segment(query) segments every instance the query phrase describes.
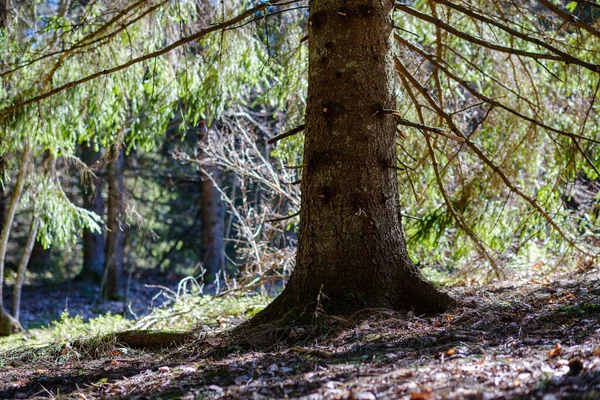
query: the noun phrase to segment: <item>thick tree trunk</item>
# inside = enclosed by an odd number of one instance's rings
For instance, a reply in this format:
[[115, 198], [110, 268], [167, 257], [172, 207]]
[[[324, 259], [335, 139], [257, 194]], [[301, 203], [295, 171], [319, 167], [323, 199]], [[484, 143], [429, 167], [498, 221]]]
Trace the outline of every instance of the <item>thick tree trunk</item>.
[[255, 323], [289, 320], [304, 312], [305, 319], [318, 312], [345, 314], [367, 307], [382, 307], [420, 312], [440, 312], [452, 305], [452, 298], [425, 280], [408, 255], [402, 229], [396, 170], [396, 124], [392, 116], [380, 110], [395, 109], [394, 77], [391, 36], [393, 0], [311, 0], [309, 4], [309, 82], [306, 117], [306, 130], [299, 243], [296, 267], [283, 293], [255, 319]]
[[[101, 283], [103, 271], [105, 263], [106, 249], [106, 245], [104, 231], [97, 232], [85, 229], [83, 233], [83, 267], [79, 276], [95, 283]], [[104, 216], [102, 193], [102, 183], [98, 177], [91, 177], [91, 181], [85, 183], [83, 190], [84, 207], [88, 210], [92, 211], [102, 217]], [[89, 167], [93, 169], [93, 165], [97, 162], [100, 156], [100, 152], [95, 152], [92, 144], [83, 144], [81, 147], [81, 156], [82, 160]]]
[[123, 196], [123, 172], [124, 158], [122, 150], [116, 146], [110, 149], [108, 168], [108, 208], [106, 225], [107, 229], [106, 260], [102, 285], [102, 298], [105, 300], [119, 300], [122, 296], [122, 284], [124, 252], [124, 233], [122, 229]]
[[[213, 281], [219, 273], [224, 273], [224, 208], [220, 193], [212, 180], [218, 182], [220, 179], [220, 172], [217, 166], [213, 165], [207, 158], [202, 151], [209, 142], [209, 136], [214, 135], [214, 121], [209, 128], [204, 121], [200, 121], [198, 128], [198, 132], [201, 152], [200, 156], [202, 171], [200, 172], [201, 200], [202, 250], [202, 264], [205, 271], [205, 280], [209, 281]], [[209, 178], [206, 174], [207, 172], [213, 180]]]

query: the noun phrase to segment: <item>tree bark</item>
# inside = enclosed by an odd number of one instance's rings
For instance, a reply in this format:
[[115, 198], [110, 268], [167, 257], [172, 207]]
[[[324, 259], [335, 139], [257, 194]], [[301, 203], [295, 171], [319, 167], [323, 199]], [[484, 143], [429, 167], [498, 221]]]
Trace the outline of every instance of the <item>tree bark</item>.
[[123, 196], [123, 174], [124, 156], [119, 146], [114, 146], [110, 149], [108, 168], [108, 208], [106, 225], [107, 229], [106, 254], [104, 273], [102, 285], [102, 299], [107, 300], [118, 300], [122, 298], [122, 287], [124, 248], [124, 233], [122, 229]]
[[4, 222], [0, 236], [0, 336], [6, 336], [20, 330], [21, 328], [17, 321], [9, 314], [4, 310], [3, 299], [4, 271], [7, 247], [14, 218], [21, 196], [25, 182], [25, 178], [31, 157], [31, 151], [29, 146], [26, 144], [20, 162], [19, 171], [11, 198], [6, 213]]
[[4, 177], [6, 165], [6, 161], [4, 157], [0, 155], [0, 232], [2, 231], [5, 218], [6, 202], [6, 194], [5, 188], [6, 182], [4, 181]]
[[311, 318], [320, 313], [349, 314], [366, 307], [381, 307], [419, 312], [440, 312], [452, 306], [453, 299], [425, 279], [408, 255], [402, 229], [396, 170], [396, 124], [393, 116], [384, 111], [396, 108], [394, 88], [395, 80], [392, 58], [392, 0], [310, 0], [309, 5], [309, 80], [307, 104], [300, 228], [296, 267], [284, 291], [273, 303], [255, 317], [254, 323], [279, 322]]
[[11, 0], [0, 0], [0, 28], [9, 29], [10, 27], [10, 16], [11, 4]]
[[[51, 262], [51, 253], [50, 249], [44, 249], [43, 245], [35, 240], [37, 233], [37, 226], [33, 238], [34, 241], [32, 247], [28, 251], [23, 253], [22, 259], [26, 258], [28, 260], [23, 268], [24, 268], [33, 272], [45, 272], [50, 268]], [[55, 169], [56, 161], [50, 150], [45, 150], [43, 157], [44, 173], [52, 179], [55, 180]], [[30, 247], [26, 244], [26, 248]], [[20, 264], [18, 268], [22, 268]]]
[[[220, 172], [217, 166], [213, 165], [207, 158], [202, 149], [209, 145], [209, 136], [214, 135], [214, 121], [209, 128], [204, 121], [200, 121], [198, 128], [198, 132], [200, 145], [200, 151], [201, 169], [200, 173], [201, 199], [202, 253], [202, 264], [205, 271], [205, 280], [210, 282], [214, 280], [219, 273], [224, 273], [224, 208], [220, 193], [212, 181], [220, 181]], [[212, 180], [207, 175], [211, 176]]]
[[[101, 283], [106, 257], [106, 244], [104, 231], [97, 232], [85, 229], [83, 233], [83, 266], [79, 277], [90, 280], [95, 283]], [[89, 182], [85, 182], [83, 190], [83, 202], [86, 209], [92, 211], [102, 217], [104, 216], [104, 206], [102, 196], [102, 181], [97, 177], [91, 177]], [[93, 144], [83, 144], [81, 147], [81, 159], [89, 167], [93, 169], [93, 165], [97, 162], [100, 156], [100, 152], [94, 151]]]
[[36, 240], [40, 220], [38, 216], [33, 214], [28, 235], [21, 259], [18, 267], [16, 280], [13, 293], [11, 313], [15, 320], [19, 321], [21, 295], [25, 274]]

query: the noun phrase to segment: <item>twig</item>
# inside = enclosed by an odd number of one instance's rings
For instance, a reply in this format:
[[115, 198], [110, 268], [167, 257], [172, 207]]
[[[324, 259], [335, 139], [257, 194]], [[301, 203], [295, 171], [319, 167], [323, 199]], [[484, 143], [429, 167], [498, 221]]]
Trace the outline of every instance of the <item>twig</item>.
[[295, 217], [300, 215], [300, 211], [290, 215], [278, 218], [266, 220], [266, 222], [277, 222], [287, 220]]
[[305, 129], [305, 124], [302, 124], [286, 132], [276, 136], [268, 140], [267, 144], [272, 144], [285, 138], [292, 136], [301, 132]]
[[413, 122], [402, 118], [400, 113], [396, 110], [386, 109], [382, 108], [376, 113], [382, 113], [392, 115], [394, 115], [399, 125], [402, 125], [415, 128], [426, 131], [432, 132], [449, 138], [460, 142], [464, 142], [466, 140], [464, 138], [451, 134], [438, 127], [435, 127], [423, 124]]

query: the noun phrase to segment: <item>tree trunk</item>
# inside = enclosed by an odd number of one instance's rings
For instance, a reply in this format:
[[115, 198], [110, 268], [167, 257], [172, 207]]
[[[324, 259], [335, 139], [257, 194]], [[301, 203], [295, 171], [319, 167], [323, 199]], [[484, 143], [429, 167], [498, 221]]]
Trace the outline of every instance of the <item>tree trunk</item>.
[[13, 292], [12, 306], [11, 313], [15, 320], [19, 321], [20, 308], [21, 294], [26, 270], [36, 241], [36, 237], [39, 226], [40, 219], [37, 215], [33, 215], [28, 235], [21, 259], [18, 267], [16, 280]]
[[6, 336], [21, 329], [17, 321], [4, 310], [3, 301], [4, 269], [8, 242], [14, 218], [21, 196], [25, 182], [25, 178], [30, 161], [31, 155], [31, 150], [27, 144], [24, 149], [20, 162], [19, 171], [13, 192], [6, 213], [4, 222], [0, 236], [0, 336]]
[[[84, 279], [87, 279], [95, 283], [101, 283], [106, 257], [106, 245], [104, 231], [97, 232], [85, 229], [83, 233], [83, 267], [79, 276]], [[90, 181], [84, 183], [83, 193], [84, 207], [88, 210], [92, 211], [102, 217], [104, 216], [104, 207], [102, 196], [102, 183], [98, 177], [90, 177]], [[93, 165], [97, 162], [100, 156], [100, 152], [94, 151], [93, 144], [83, 144], [81, 147], [81, 155], [82, 161], [92, 169], [94, 169]], [[99, 171], [95, 170], [96, 174]]]
[[303, 313], [305, 320], [319, 313], [348, 314], [366, 307], [380, 307], [427, 312], [440, 312], [452, 305], [453, 299], [425, 280], [408, 255], [402, 229], [396, 170], [396, 124], [393, 116], [381, 110], [395, 109], [394, 76], [391, 34], [393, 1], [345, 0], [310, 0], [309, 5], [309, 80], [306, 121], [299, 244], [295, 269], [283, 293], [269, 306], [255, 317], [254, 323], [287, 322]]
[[122, 283], [124, 251], [124, 235], [121, 224], [122, 220], [123, 202], [123, 172], [124, 158], [123, 153], [118, 146], [114, 146], [110, 149], [108, 168], [108, 208], [106, 225], [107, 229], [106, 255], [104, 273], [102, 285], [102, 298], [105, 300], [119, 300], [122, 296]]
[[[219, 272], [224, 273], [224, 208], [220, 193], [212, 181], [220, 181], [220, 172], [217, 166], [213, 165], [202, 152], [202, 149], [209, 145], [209, 136], [214, 136], [214, 121], [209, 128], [204, 121], [200, 121], [198, 130], [200, 145], [200, 151], [201, 169], [200, 174], [201, 196], [202, 256], [202, 264], [205, 271], [205, 280], [212, 281], [216, 278]], [[207, 175], [211, 176], [212, 180]]]
[[[37, 273], [49, 271], [51, 262], [51, 253], [50, 249], [44, 249], [43, 245], [35, 240], [37, 233], [37, 226], [33, 237], [34, 241], [31, 248], [26, 252], [23, 253], [22, 258], [28, 260], [23, 268]], [[55, 169], [56, 161], [50, 150], [45, 150], [43, 157], [44, 173], [53, 180], [55, 179]], [[29, 244], [25, 247], [29, 249]], [[20, 264], [19, 269], [22, 268]]]
[[4, 157], [0, 155], [0, 233], [3, 229], [3, 226], [5, 218], [6, 206], [6, 192], [5, 188], [6, 182], [4, 181], [4, 177], [6, 165], [6, 161]]
[[10, 16], [11, 4], [11, 0], [0, 0], [0, 28], [9, 29], [10, 29]]

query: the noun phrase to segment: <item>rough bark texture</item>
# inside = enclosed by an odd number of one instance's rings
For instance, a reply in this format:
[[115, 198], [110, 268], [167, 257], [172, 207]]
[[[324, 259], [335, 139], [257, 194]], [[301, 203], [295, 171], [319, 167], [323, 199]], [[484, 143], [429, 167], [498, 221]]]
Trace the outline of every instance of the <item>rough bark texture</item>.
[[124, 163], [123, 152], [116, 146], [111, 149], [109, 156], [108, 171], [108, 208], [106, 225], [107, 229], [106, 261], [102, 286], [102, 298], [105, 300], [119, 300], [122, 296], [122, 285], [124, 250], [124, 233], [122, 229], [123, 193], [123, 169]]
[[[200, 172], [201, 200], [202, 248], [202, 266], [206, 270], [205, 277], [208, 281], [213, 281], [219, 272], [224, 272], [224, 208], [220, 193], [209, 177], [202, 171]], [[214, 135], [214, 122], [209, 128], [203, 120], [198, 127], [198, 132], [201, 151], [209, 143], [209, 136]], [[201, 152], [200, 157], [202, 169], [208, 173], [217, 183], [220, 179], [220, 172], [217, 166], [211, 164], [204, 154]]]
[[309, 4], [309, 82], [306, 117], [305, 159], [302, 180], [302, 201], [297, 265], [283, 293], [255, 319], [256, 324], [297, 317], [299, 312], [311, 317], [319, 312], [345, 314], [367, 307], [381, 307], [429, 312], [443, 311], [452, 304], [452, 298], [425, 280], [408, 255], [402, 229], [396, 170], [396, 125], [392, 116], [378, 110], [395, 108], [391, 33], [393, 0], [311, 0]]
[[[83, 233], [83, 267], [79, 276], [84, 279], [88, 279], [95, 283], [100, 283], [105, 263], [106, 245], [104, 231], [98, 232], [93, 232], [86, 228]], [[103, 218], [104, 215], [102, 193], [102, 184], [99, 178], [92, 177], [91, 182], [87, 182], [83, 190], [84, 208], [94, 212]], [[81, 153], [82, 161], [92, 169], [94, 165], [98, 160], [100, 156], [100, 152], [95, 151], [92, 144], [85, 144], [81, 146]]]

